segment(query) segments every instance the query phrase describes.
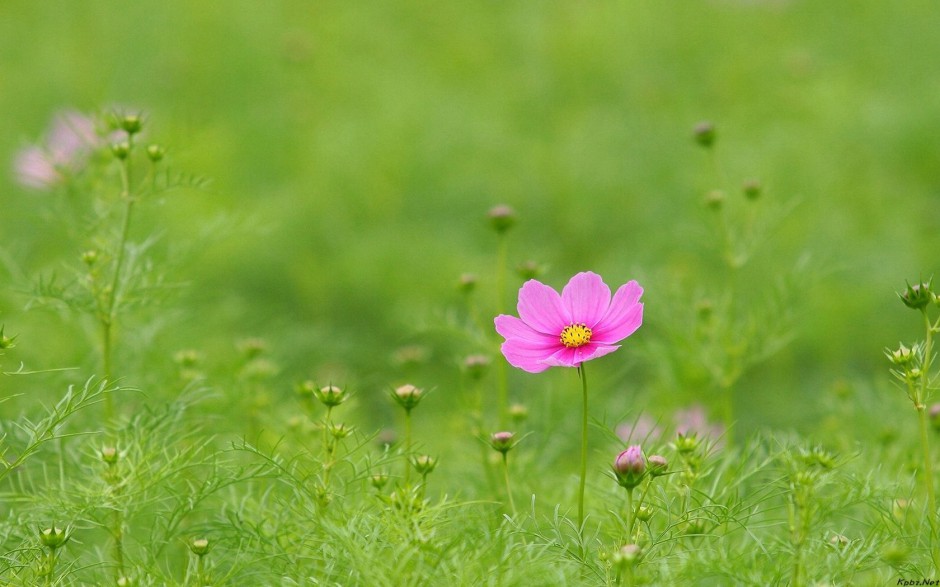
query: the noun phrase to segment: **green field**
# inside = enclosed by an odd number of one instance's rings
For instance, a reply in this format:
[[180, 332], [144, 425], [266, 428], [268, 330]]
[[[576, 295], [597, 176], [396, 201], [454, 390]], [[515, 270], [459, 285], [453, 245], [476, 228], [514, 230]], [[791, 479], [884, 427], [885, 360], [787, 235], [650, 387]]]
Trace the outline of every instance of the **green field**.
[[[940, 577], [940, 522], [932, 494], [940, 436], [926, 428], [937, 375], [930, 326], [940, 302], [910, 311], [897, 294], [940, 273], [940, 13], [934, 2], [743, 0], [640, 2], [151, 2], [6, 0], [0, 11], [0, 409], [0, 585], [880, 585]], [[614, 353], [591, 362], [585, 527], [577, 528], [582, 389], [576, 368], [529, 374], [506, 364], [492, 319], [516, 312], [518, 288], [531, 276], [558, 290], [581, 271], [598, 272], [612, 289], [633, 279], [643, 286], [644, 324]], [[50, 147], [50, 129], [67, 110], [89, 116], [101, 137], [67, 175], [40, 190], [21, 184], [15, 161], [31, 145]], [[638, 522], [610, 468], [619, 452], [636, 443], [668, 459], [670, 475], [644, 478], [636, 493], [653, 517]], [[428, 392], [411, 414], [412, 439], [392, 390], [409, 382]], [[309, 392], [331, 384], [347, 389], [352, 399], [327, 411]], [[521, 441], [502, 462], [484, 439], [507, 428]], [[513, 208], [515, 224], [501, 235], [487, 215], [499, 204]], [[692, 412], [699, 443], [685, 451], [675, 432]], [[425, 453], [438, 461], [425, 478], [408, 461]], [[915, 349], [911, 364], [885, 359], [901, 343]], [[707, 120], [716, 140], [705, 146], [693, 130]], [[70, 534], [61, 548], [41, 530], [62, 527]], [[489, 360], [477, 378], [464, 363], [475, 354]], [[633, 542], [643, 554], [628, 562], [619, 548]], [[111, 146], [132, 137], [128, 158]], [[510, 417], [509, 404], [525, 406], [526, 418]], [[371, 486], [375, 473], [391, 476], [382, 489]], [[166, 154], [155, 164], [148, 145]]]

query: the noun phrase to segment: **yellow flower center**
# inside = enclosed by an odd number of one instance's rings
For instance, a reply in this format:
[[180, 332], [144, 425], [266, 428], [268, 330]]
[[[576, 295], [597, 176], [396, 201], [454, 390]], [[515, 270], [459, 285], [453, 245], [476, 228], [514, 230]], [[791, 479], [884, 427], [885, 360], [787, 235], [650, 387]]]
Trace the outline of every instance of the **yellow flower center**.
[[563, 329], [560, 335], [560, 341], [565, 347], [572, 348], [582, 347], [590, 342], [592, 334], [592, 330], [583, 323], [576, 323], [568, 326]]

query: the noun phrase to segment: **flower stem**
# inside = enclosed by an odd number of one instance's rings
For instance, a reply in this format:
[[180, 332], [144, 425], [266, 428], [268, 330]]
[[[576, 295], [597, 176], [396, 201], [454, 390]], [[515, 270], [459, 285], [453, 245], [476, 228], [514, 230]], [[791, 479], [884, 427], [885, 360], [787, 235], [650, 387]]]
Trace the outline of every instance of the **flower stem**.
[[937, 538], [937, 509], [931, 458], [930, 458], [927, 415], [927, 406], [932, 358], [932, 342], [934, 327], [930, 320], [925, 307], [922, 311], [925, 321], [926, 333], [922, 365], [921, 390], [916, 402], [918, 413], [922, 449], [924, 457], [924, 480], [928, 496], [928, 517], [934, 542]]
[[513, 516], [515, 516], [517, 512], [515, 507], [511, 489], [509, 472], [508, 465], [507, 453], [503, 451], [502, 456], [504, 477], [507, 495], [510, 506]]
[[931, 459], [929, 449], [927, 415], [925, 405], [921, 404], [917, 406], [920, 432], [920, 437], [921, 445], [924, 457], [924, 480], [927, 491], [928, 501], [928, 520], [931, 531], [931, 542], [935, 544], [932, 549], [935, 562], [936, 565], [939, 557], [936, 551], [937, 531], [937, 522], [936, 518], [937, 514]]
[[204, 584], [208, 581], [208, 577], [205, 576], [205, 569], [204, 556], [201, 555], [197, 557], [196, 581], [197, 579], [198, 584]]
[[55, 549], [49, 549], [47, 556], [47, 562], [46, 585], [51, 587], [54, 582], [55, 567], [56, 563], [56, 558], [57, 554]]
[[323, 427], [324, 427], [323, 443], [324, 447], [324, 461], [323, 465], [324, 471], [324, 490], [328, 490], [330, 485], [331, 471], [334, 465], [334, 458], [336, 446], [336, 440], [331, 436], [332, 420], [331, 414], [332, 406], [327, 406]]
[[627, 491], [627, 529], [628, 527], [627, 543], [634, 543], [633, 534], [635, 519], [635, 512], [633, 500], [634, 494], [634, 488], [630, 487]]
[[582, 383], [582, 421], [580, 477], [578, 499], [578, 527], [579, 533], [583, 531], [584, 515], [584, 499], [587, 467], [588, 445], [588, 400], [587, 383], [584, 364], [582, 362], [578, 368], [578, 372]]
[[412, 430], [410, 410], [406, 410], [405, 415], [405, 457], [404, 461], [405, 465], [405, 487], [410, 486], [410, 475], [411, 467], [410, 456], [412, 452]]
[[[122, 161], [120, 168], [121, 188], [120, 198], [125, 202], [121, 224], [121, 230], [118, 243], [114, 268], [110, 286], [106, 293], [106, 301], [104, 311], [99, 319], [102, 327], [102, 351], [103, 377], [110, 385], [113, 374], [112, 364], [113, 344], [113, 330], [117, 306], [117, 300], [121, 283], [121, 274], [124, 264], [134, 200], [131, 194], [132, 171], [130, 155]], [[105, 395], [105, 412], [106, 420], [111, 421], [115, 415], [114, 402], [111, 393]], [[128, 136], [129, 151], [132, 147], [132, 136]]]

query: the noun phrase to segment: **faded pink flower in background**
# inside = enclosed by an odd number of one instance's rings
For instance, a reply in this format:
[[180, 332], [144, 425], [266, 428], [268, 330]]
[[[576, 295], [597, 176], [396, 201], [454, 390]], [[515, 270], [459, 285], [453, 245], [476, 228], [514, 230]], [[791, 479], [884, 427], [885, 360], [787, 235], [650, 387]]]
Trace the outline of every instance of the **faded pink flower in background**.
[[104, 143], [97, 133], [93, 119], [76, 111], [68, 110], [60, 113], [55, 116], [43, 144], [26, 146], [16, 156], [13, 164], [16, 180], [23, 186], [39, 190], [47, 190], [62, 182], [70, 174], [79, 171], [86, 163], [91, 152]]
[[496, 331], [506, 339], [500, 349], [510, 365], [532, 373], [542, 372], [552, 366], [577, 367], [583, 362], [608, 354], [619, 348], [618, 342], [631, 335], [642, 325], [643, 304], [638, 301], [644, 291], [634, 280], [620, 287], [612, 297], [611, 292], [600, 276], [592, 272], [581, 272], [572, 277], [560, 294], [550, 287], [535, 280], [529, 280], [520, 289], [517, 309], [520, 316], [500, 315], [495, 318]]

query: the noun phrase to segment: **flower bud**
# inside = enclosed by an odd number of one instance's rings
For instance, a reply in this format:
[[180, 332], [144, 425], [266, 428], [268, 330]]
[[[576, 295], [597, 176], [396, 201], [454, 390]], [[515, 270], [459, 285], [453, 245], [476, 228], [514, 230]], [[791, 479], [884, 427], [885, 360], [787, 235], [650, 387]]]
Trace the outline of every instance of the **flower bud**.
[[498, 452], [505, 454], [515, 446], [514, 437], [514, 433], [506, 431], [500, 431], [491, 435], [489, 443], [492, 448]]
[[543, 274], [545, 270], [545, 267], [535, 261], [529, 260], [517, 265], [516, 270], [517, 274], [521, 279], [526, 280], [537, 278]]
[[485, 355], [477, 354], [466, 357], [463, 363], [463, 366], [466, 372], [472, 379], [477, 380], [481, 379], [489, 366], [491, 361], [489, 357]]
[[520, 423], [526, 420], [528, 416], [528, 410], [526, 406], [519, 403], [515, 403], [510, 405], [508, 409], [508, 413], [511, 419], [516, 423]]
[[924, 309], [930, 302], [935, 301], [936, 297], [931, 288], [932, 278], [926, 282], [915, 284], [913, 286], [908, 283], [905, 291], [898, 294], [904, 304], [908, 307], [914, 309]]
[[491, 225], [497, 233], [502, 234], [508, 231], [516, 223], [516, 215], [514, 210], [510, 207], [506, 205], [499, 205], [494, 207], [489, 211], [488, 215]]
[[935, 431], [940, 431], [940, 403], [935, 403], [930, 406], [928, 413], [931, 425]]
[[117, 579], [116, 583], [117, 587], [132, 587], [134, 584], [134, 580], [130, 577], [126, 576], [122, 576]]
[[183, 349], [176, 352], [173, 358], [175, 363], [181, 367], [186, 368], [191, 368], [196, 366], [201, 361], [202, 357], [201, 353], [194, 349]]
[[427, 347], [420, 345], [407, 345], [396, 349], [392, 356], [392, 362], [400, 366], [409, 367], [420, 365], [426, 362], [431, 353]]
[[716, 139], [716, 132], [714, 124], [709, 121], [702, 121], [695, 125], [693, 132], [693, 137], [696, 143], [703, 147], [708, 148], [712, 147]]
[[124, 115], [118, 122], [121, 129], [131, 135], [141, 132], [142, 127], [142, 121], [140, 116], [135, 114]]
[[619, 484], [627, 489], [631, 489], [639, 485], [645, 475], [646, 469], [646, 460], [639, 445], [632, 445], [618, 455], [613, 464], [613, 470]]
[[51, 550], [55, 550], [64, 545], [69, 540], [70, 536], [67, 530], [56, 527], [51, 527], [40, 531], [40, 539], [43, 545]]
[[243, 356], [244, 360], [250, 360], [256, 358], [267, 351], [268, 346], [266, 341], [260, 338], [247, 338], [236, 341], [236, 348]]
[[336, 386], [329, 385], [319, 389], [319, 390], [314, 391], [314, 395], [321, 403], [329, 408], [336, 407], [347, 400], [348, 396], [345, 390]]
[[660, 455], [650, 455], [647, 460], [647, 464], [649, 468], [649, 472], [652, 477], [657, 477], [666, 474], [668, 467], [668, 462], [666, 458]]
[[122, 160], [127, 159], [130, 153], [130, 143], [126, 141], [120, 141], [120, 142], [112, 144], [110, 148], [113, 154], [117, 159]]
[[651, 518], [653, 513], [651, 509], [646, 506], [641, 506], [636, 510], [635, 515], [636, 519], [644, 522], [648, 522]]
[[624, 568], [630, 567], [638, 563], [642, 555], [642, 550], [637, 544], [629, 544], [623, 546], [611, 556], [611, 562], [615, 565]]
[[117, 462], [119, 458], [119, 454], [115, 446], [105, 446], [100, 449], [100, 456], [103, 462], [109, 465], [113, 465]]
[[714, 189], [707, 193], [704, 199], [704, 203], [708, 208], [716, 211], [720, 209], [724, 203], [726, 198], [725, 193], [719, 189]]
[[744, 182], [742, 187], [745, 197], [749, 200], [755, 200], [759, 198], [762, 190], [762, 186], [760, 181], [756, 179], [749, 179]]
[[421, 400], [423, 396], [423, 390], [410, 384], [406, 384], [395, 388], [392, 394], [393, 399], [409, 413]]
[[411, 458], [412, 465], [420, 475], [425, 476], [431, 473], [437, 467], [437, 459], [428, 455], [416, 455]]
[[147, 147], [146, 151], [147, 155], [151, 162], [156, 163], [160, 161], [164, 158], [165, 154], [165, 149], [158, 145], [152, 144]]
[[695, 433], [683, 434], [679, 433], [677, 436], [673, 444], [674, 449], [681, 454], [688, 454], [694, 452], [698, 446], [698, 440]]
[[15, 337], [9, 337], [4, 334], [4, 327], [0, 325], [0, 351], [7, 349], [13, 348], [16, 346], [15, 341]]
[[191, 541], [189, 545], [191, 551], [196, 555], [200, 557], [206, 555], [209, 551], [209, 541], [204, 538], [198, 538]]
[[908, 499], [900, 498], [892, 501], [892, 514], [897, 522], [903, 523], [911, 507], [911, 503]]
[[97, 250], [90, 250], [84, 251], [81, 255], [81, 259], [84, 264], [90, 267], [94, 265], [97, 261], [99, 256]]
[[478, 279], [476, 275], [469, 273], [463, 273], [458, 280], [458, 290], [464, 294], [468, 294], [474, 290], [477, 284]]
[[709, 299], [703, 299], [696, 302], [695, 309], [699, 320], [706, 321], [710, 319], [714, 312], [714, 303]]
[[849, 545], [850, 541], [847, 537], [841, 534], [833, 534], [829, 540], [830, 545], [837, 548], [843, 548]]
[[349, 436], [353, 432], [353, 427], [342, 423], [331, 423], [328, 428], [329, 433], [334, 439], [341, 440]]
[[389, 481], [389, 476], [385, 473], [379, 473], [371, 475], [370, 480], [371, 485], [377, 490], [381, 491]]
[[896, 366], [904, 366], [912, 363], [916, 357], [914, 349], [906, 347], [902, 342], [898, 349], [893, 351], [886, 349], [885, 354], [889, 361]]

